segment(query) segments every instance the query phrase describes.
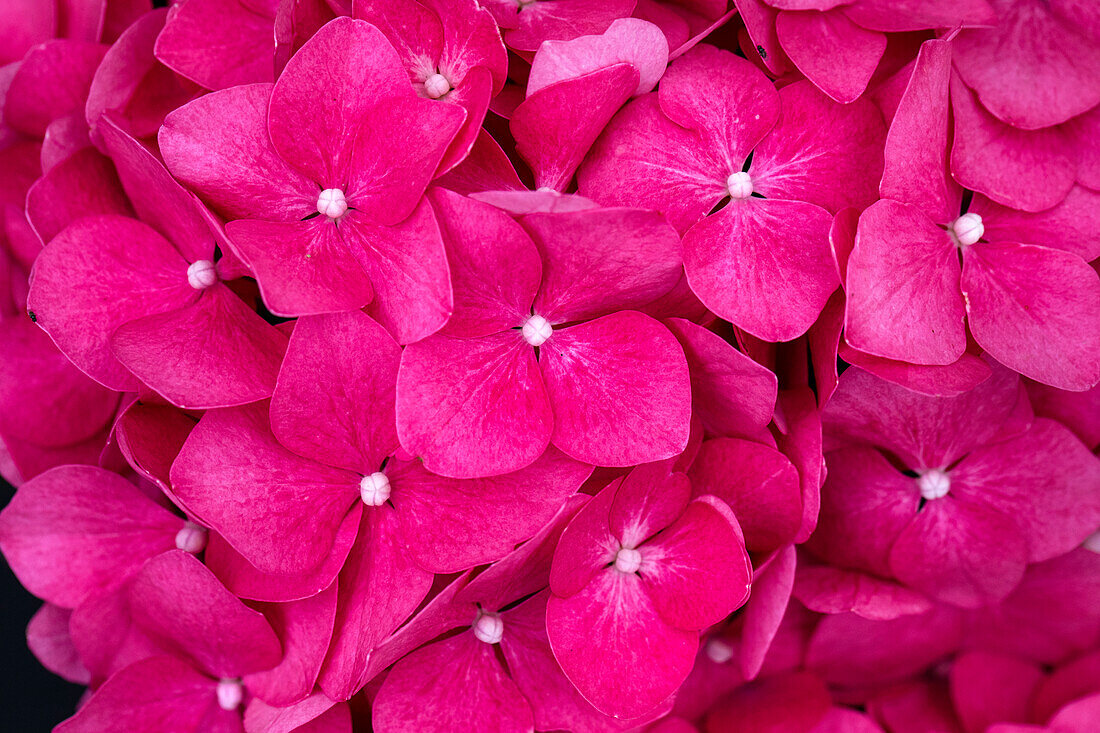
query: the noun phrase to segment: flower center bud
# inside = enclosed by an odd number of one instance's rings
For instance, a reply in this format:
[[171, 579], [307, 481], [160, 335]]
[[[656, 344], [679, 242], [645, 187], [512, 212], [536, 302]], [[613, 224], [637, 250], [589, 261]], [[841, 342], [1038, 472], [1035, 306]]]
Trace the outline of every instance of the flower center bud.
[[642, 559], [641, 554], [638, 550], [629, 548], [622, 548], [616, 553], [614, 565], [615, 569], [626, 574], [634, 573], [640, 568]]
[[424, 81], [425, 92], [430, 99], [439, 99], [451, 91], [452, 87], [448, 79], [440, 73], [434, 73]]
[[504, 629], [504, 625], [502, 620], [498, 614], [481, 612], [473, 627], [475, 637], [481, 641], [488, 644], [496, 644], [500, 642], [502, 638]]
[[732, 659], [733, 655], [733, 648], [725, 641], [716, 637], [709, 640], [706, 645], [705, 650], [708, 658], [713, 662], [717, 664], [724, 664]]
[[552, 335], [553, 329], [549, 322], [543, 317], [539, 315], [532, 315], [524, 324], [522, 328], [522, 334], [527, 343], [535, 347], [538, 347], [545, 343]]
[[360, 488], [361, 498], [364, 504], [368, 506], [379, 506], [385, 503], [389, 498], [391, 494], [391, 486], [388, 477], [383, 472], [375, 472], [362, 478], [360, 482]]
[[740, 171], [731, 174], [727, 179], [726, 186], [728, 192], [732, 199], [738, 200], [747, 198], [751, 196], [754, 190], [751, 178], [747, 172]]
[[189, 265], [187, 272], [187, 279], [190, 286], [197, 290], [202, 290], [211, 286], [217, 282], [218, 277], [214, 263], [209, 260], [199, 260]]
[[948, 494], [950, 489], [950, 479], [947, 473], [939, 469], [932, 469], [922, 474], [918, 479], [918, 484], [921, 496], [926, 500], [932, 500], [942, 498]]
[[1090, 551], [1100, 554], [1100, 530], [1091, 535], [1084, 541], [1083, 546]]
[[190, 521], [186, 521], [184, 527], [179, 530], [175, 538], [175, 542], [177, 549], [193, 554], [199, 553], [205, 548], [207, 541], [207, 530], [204, 528]]
[[984, 234], [984, 225], [981, 216], [975, 213], [968, 213], [961, 216], [951, 224], [951, 230], [955, 238], [960, 245], [971, 245], [979, 241]]
[[348, 207], [344, 192], [338, 188], [324, 189], [320, 192], [317, 203], [317, 209], [319, 213], [332, 219], [336, 219], [340, 217], [347, 211]]
[[240, 706], [243, 700], [244, 690], [242, 683], [239, 679], [222, 679], [217, 683], [216, 693], [219, 706], [224, 710], [230, 711], [235, 710]]

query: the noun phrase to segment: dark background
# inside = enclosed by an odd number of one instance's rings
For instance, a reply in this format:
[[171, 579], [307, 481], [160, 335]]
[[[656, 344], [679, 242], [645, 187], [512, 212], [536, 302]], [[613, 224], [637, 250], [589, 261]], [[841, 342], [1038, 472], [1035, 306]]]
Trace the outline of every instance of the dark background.
[[[27, 592], [13, 575], [6, 561], [0, 561], [0, 730], [16, 733], [46, 733], [55, 725], [71, 715], [84, 688], [65, 681], [43, 668], [27, 648], [25, 634], [26, 624], [42, 603]], [[6, 506], [15, 492], [9, 483], [0, 478], [0, 505]]]

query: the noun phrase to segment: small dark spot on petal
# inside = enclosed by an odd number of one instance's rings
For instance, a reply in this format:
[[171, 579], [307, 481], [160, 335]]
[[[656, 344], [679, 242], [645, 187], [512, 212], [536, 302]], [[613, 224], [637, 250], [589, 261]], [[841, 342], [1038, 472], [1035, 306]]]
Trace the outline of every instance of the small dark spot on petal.
[[34, 311], [28, 310], [27, 313], [32, 322], [37, 322], [37, 317]]
[[765, 49], [762, 45], [756, 45], [756, 49], [762, 59], [767, 59], [767, 53]]

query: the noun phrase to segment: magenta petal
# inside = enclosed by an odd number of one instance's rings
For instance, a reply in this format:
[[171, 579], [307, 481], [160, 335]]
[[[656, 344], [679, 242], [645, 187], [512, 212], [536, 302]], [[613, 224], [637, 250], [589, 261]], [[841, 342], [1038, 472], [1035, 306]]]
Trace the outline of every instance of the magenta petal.
[[345, 703], [335, 703], [321, 692], [317, 692], [291, 706], [281, 707], [270, 706], [257, 697], [250, 701], [244, 715], [244, 724], [246, 733], [352, 733], [352, 718], [349, 706]]
[[742, 686], [716, 705], [706, 717], [707, 731], [731, 730], [741, 725], [745, 726], [744, 730], [763, 731], [817, 731], [816, 724], [824, 718], [830, 706], [829, 692], [819, 677], [807, 672], [793, 672], [785, 675], [770, 677]]
[[808, 549], [835, 565], [866, 570], [885, 576], [890, 575], [887, 556], [897, 537], [911, 521], [918, 507], [920, 495], [916, 482], [900, 473], [877, 451], [857, 448], [828, 453], [828, 476], [821, 492], [821, 513], [817, 529], [807, 544]]
[[368, 276], [376, 296], [369, 313], [393, 334], [399, 343], [406, 344], [422, 339], [436, 332], [445, 325], [453, 310], [453, 298], [448, 265], [443, 241], [431, 207], [426, 199], [422, 199], [408, 218], [393, 227], [377, 226], [352, 212], [345, 215], [346, 221], [343, 232], [347, 244]]
[[368, 474], [378, 470], [397, 445], [394, 411], [396, 379], [401, 352], [400, 347], [382, 327], [359, 310], [346, 313], [307, 317], [298, 320], [282, 365], [270, 408], [272, 430], [281, 444], [299, 454], [330, 465]]
[[954, 121], [954, 141], [950, 157], [951, 169], [955, 179], [964, 187], [982, 193], [1001, 204], [1026, 211], [1042, 211], [1062, 201], [1074, 183], [1076, 170], [1071, 139], [1059, 129], [1021, 130], [1002, 123], [980, 107], [970, 91], [955, 77], [950, 85]]
[[158, 136], [160, 147], [168, 168], [178, 180], [194, 190], [217, 211], [230, 218], [257, 218], [267, 220], [296, 221], [316, 210], [318, 185], [288, 166], [273, 149], [267, 130], [267, 109], [273, 86], [269, 84], [251, 84], [227, 89], [203, 96], [177, 109], [167, 116]]
[[522, 223], [538, 246], [543, 262], [542, 283], [534, 303], [534, 313], [544, 317], [552, 324], [589, 319], [615, 311], [640, 308], [671, 291], [680, 278], [682, 267], [680, 240], [676, 232], [658, 213], [637, 209], [595, 209], [585, 211], [528, 214]]
[[83, 106], [96, 69], [103, 57], [106, 47], [97, 43], [64, 39], [51, 39], [31, 49], [23, 59], [8, 88], [3, 112], [4, 122], [24, 134], [40, 139], [46, 131], [50, 121], [79, 110]]
[[769, 553], [793, 541], [801, 525], [803, 507], [798, 471], [783, 454], [768, 446], [743, 440], [721, 438], [704, 442], [689, 472], [695, 496], [714, 495], [729, 504], [738, 520], [749, 549], [757, 553]]
[[464, 160], [445, 174], [436, 180], [439, 185], [456, 192], [465, 195], [480, 191], [509, 190], [525, 190], [510, 160], [493, 137], [485, 129], [479, 129], [475, 142]]
[[20, 60], [31, 47], [55, 36], [59, 19], [56, 3], [42, 3], [37, 0], [7, 0], [4, 4], [4, 11], [0, 25], [0, 38], [3, 42], [0, 46], [0, 65]]
[[630, 96], [639, 84], [638, 70], [628, 64], [620, 63], [548, 86], [531, 95], [517, 107], [509, 123], [519, 153], [534, 171], [536, 186], [564, 190], [587, 152], [614, 114]]
[[676, 521], [640, 547], [642, 562], [639, 572], [645, 590], [661, 618], [670, 626], [683, 629], [700, 629], [722, 620], [747, 600], [752, 576], [752, 568], [735, 518], [726, 505], [715, 497], [704, 496], [694, 500]]
[[951, 667], [950, 676], [951, 691], [960, 720], [967, 731], [986, 731], [990, 725], [1000, 722], [1027, 722], [1030, 718], [1030, 701], [1043, 676], [1043, 672], [1039, 666], [1007, 655], [978, 652], [968, 652], [957, 657]]
[[[550, 569], [549, 584], [556, 597], [571, 597], [583, 589], [593, 577], [607, 568], [615, 559], [620, 543], [610, 530], [610, 516], [612, 505], [624, 479], [618, 479], [605, 487], [575, 514], [561, 533], [559, 542], [553, 552], [553, 561]], [[688, 497], [684, 496], [680, 504], [681, 508]], [[644, 490], [649, 487], [644, 484], [638, 488]]]
[[531, 707], [495, 657], [495, 646], [478, 640], [470, 630], [456, 636], [425, 647], [406, 657], [391, 670], [374, 702], [372, 722], [379, 733], [398, 733], [411, 730], [460, 732], [490, 730], [506, 733], [524, 733], [533, 730]]
[[999, 361], [1031, 378], [1061, 389], [1084, 391], [1100, 381], [1100, 330], [1087, 325], [1100, 323], [1100, 278], [1092, 268], [1076, 256], [1062, 251], [1028, 245], [978, 243], [963, 251], [963, 291], [967, 298], [969, 321], [976, 340]]
[[323, 216], [309, 220], [290, 222], [239, 220], [228, 222], [226, 231], [231, 243], [251, 266], [260, 287], [264, 302], [273, 313], [286, 316], [298, 316], [354, 310], [362, 307], [371, 301], [373, 293], [369, 279], [347, 246], [343, 232]]
[[435, 573], [456, 572], [499, 559], [547, 524], [568, 497], [574, 493], [591, 473], [591, 468], [571, 460], [554, 448], [549, 449], [531, 465], [512, 473], [481, 479], [449, 479], [431, 474], [416, 461], [387, 463], [386, 473], [394, 487], [391, 500], [395, 507], [403, 536], [411, 540], [408, 552], [420, 567]]
[[122, 325], [111, 336], [111, 346], [116, 358], [140, 379], [177, 406], [196, 409], [230, 406], [252, 402], [271, 396], [286, 343], [285, 337], [253, 311], [228, 287], [216, 285], [203, 293], [199, 300], [178, 311], [150, 315]]
[[875, 181], [883, 164], [881, 149], [886, 134], [880, 111], [868, 100], [858, 100], [849, 104], [837, 104], [805, 82], [788, 85], [779, 91], [781, 109], [777, 123], [756, 148], [749, 171], [754, 189], [769, 198], [787, 199], [812, 203], [834, 212], [848, 206], [864, 208], [878, 198]]
[[639, 466], [631, 470], [614, 491], [614, 498], [610, 510], [607, 523], [612, 535], [625, 547], [635, 548], [672, 523], [684, 512], [691, 498], [691, 485], [684, 474], [672, 470], [669, 462], [663, 461]]
[[697, 647], [697, 632], [676, 629], [664, 623], [646, 592], [643, 580], [636, 574], [627, 574], [610, 568], [597, 574], [583, 590], [565, 600], [553, 595], [548, 602], [546, 619], [547, 631], [554, 654], [566, 675], [589, 702], [606, 714], [629, 718], [644, 715], [672, 694], [687, 676], [693, 666]]
[[1031, 405], [1037, 415], [1057, 420], [1072, 431], [1091, 450], [1095, 450], [1100, 444], [1100, 385], [1084, 393], [1068, 392], [1029, 381], [1025, 383]]
[[487, 0], [485, 6], [492, 14], [502, 29], [509, 29], [505, 34], [506, 43], [511, 49], [524, 52], [535, 52], [544, 40], [567, 40], [578, 36], [602, 33], [615, 19], [629, 16], [635, 5], [635, 0], [575, 0], [562, 5], [538, 5], [526, 9], [526, 13], [520, 13], [517, 5], [509, 0]]
[[999, 18], [994, 27], [966, 29], [953, 41], [956, 68], [969, 87], [976, 90], [983, 105], [1004, 122], [1018, 128], [1033, 129], [1055, 125], [1090, 109], [1100, 102], [1100, 53], [1094, 40], [1078, 26], [1062, 22], [1056, 9], [1034, 0], [1011, 2], [994, 2]]
[[518, 331], [512, 330], [476, 339], [457, 339], [440, 335], [408, 346], [403, 353], [397, 383], [397, 426], [402, 448], [424, 460], [427, 470], [458, 478], [505, 474], [531, 464], [546, 449], [553, 427], [553, 417], [533, 349], [524, 342]]
[[838, 283], [828, 239], [832, 218], [825, 210], [813, 204], [772, 199], [745, 198], [731, 201], [720, 211], [692, 227], [683, 238], [685, 267], [691, 288], [712, 311], [759, 338], [770, 341], [790, 340], [805, 332], [814, 322]]
[[700, 133], [706, 141], [725, 157], [728, 165], [720, 182], [729, 174], [741, 169], [743, 162], [756, 145], [774, 125], [779, 115], [780, 97], [767, 77], [749, 62], [730, 53], [708, 45], [700, 45], [685, 54], [669, 67], [659, 87], [660, 109], [675, 123]]
[[987, 503], [1011, 516], [1026, 540], [1029, 562], [1044, 561], [1069, 552], [1082, 543], [1100, 524], [1100, 463], [1077, 438], [1059, 423], [1039, 417], [1027, 432], [1013, 439], [976, 449], [963, 459], [951, 473], [952, 494], [970, 501]]
[[841, 359], [880, 378], [924, 395], [933, 396], [957, 396], [973, 389], [989, 378], [991, 372], [988, 364], [979, 357], [965, 351], [957, 361], [944, 365], [917, 365], [870, 355], [853, 348], [845, 342], [841, 342], [838, 353]]
[[[365, 22], [342, 17], [325, 24], [288, 62], [272, 91], [268, 127], [274, 148], [296, 169], [326, 187], [338, 187], [352, 169], [353, 141], [361, 125], [371, 126], [371, 108], [380, 101], [393, 97], [414, 97], [405, 68], [382, 32]], [[325, 89], [325, 94], [317, 94], [317, 89]]]
[[215, 90], [242, 84], [273, 81], [274, 61], [272, 44], [274, 15], [264, 12], [272, 7], [274, 3], [251, 3], [246, 0], [189, 0], [174, 9], [157, 39], [155, 50], [156, 56], [165, 65], [206, 88]]
[[866, 28], [887, 32], [898, 32], [922, 30], [933, 28], [952, 28], [959, 25], [978, 26], [994, 25], [997, 21], [997, 15], [987, 0], [917, 0], [913, 2], [894, 0], [858, 0], [852, 4], [845, 7], [844, 11], [853, 21]]
[[93, 148], [89, 147], [80, 150], [48, 170], [27, 192], [26, 214], [35, 232], [44, 244], [49, 242], [68, 225], [83, 217], [104, 214], [132, 215], [133, 211], [110, 160]]
[[62, 607], [73, 608], [86, 596], [116, 588], [139, 570], [148, 558], [175, 547], [175, 535], [183, 526], [183, 521], [147, 497], [131, 483], [118, 475], [93, 466], [62, 466], [51, 470], [23, 484], [0, 516], [0, 548], [18, 578], [33, 594]]
[[613, 21], [609, 28], [600, 35], [580, 36], [568, 41], [548, 41], [538, 49], [532, 64], [526, 92], [529, 97], [548, 85], [619, 63], [629, 63], [639, 71], [640, 79], [633, 95], [643, 94], [654, 89], [665, 70], [668, 60], [669, 45], [662, 31], [653, 24], [637, 18], [623, 18]]
[[793, 544], [778, 551], [774, 558], [762, 572], [756, 573], [753, 581], [752, 595], [745, 607], [739, 660], [742, 674], [748, 679], [753, 679], [759, 674], [765, 658], [778, 631], [789, 603], [796, 570], [796, 553]]
[[227, 590], [202, 563], [193, 556], [179, 549], [159, 555], [146, 563], [130, 589], [130, 606], [136, 623], [158, 640], [170, 645], [195, 663], [198, 668], [215, 677], [236, 677], [275, 666], [282, 656], [282, 647], [274, 631], [262, 614], [247, 607]]
[[777, 392], [777, 379], [772, 372], [738, 351], [718, 335], [687, 320], [679, 318], [670, 318], [664, 322], [677, 338], [685, 351], [691, 375], [693, 410], [701, 419], [705, 428], [714, 434], [726, 436], [753, 436], [771, 420]]
[[960, 191], [947, 172], [947, 158], [949, 127], [949, 86], [951, 71], [951, 46], [946, 40], [929, 40], [922, 44], [913, 70], [891, 124], [885, 145], [885, 167], [879, 190], [881, 196], [917, 206], [935, 222], [947, 222], [955, 218], [959, 210]]
[[960, 271], [957, 250], [947, 234], [917, 208], [890, 200], [881, 200], [865, 211], [860, 218], [855, 247], [849, 259], [847, 277], [848, 298], [846, 328], [846, 340], [857, 349], [878, 356], [920, 364], [949, 364], [961, 357], [966, 345], [963, 299], [959, 292]]
[[69, 629], [70, 611], [46, 602], [32, 617], [27, 627], [27, 645], [38, 661], [47, 669], [66, 680], [77, 684], [88, 685], [91, 680], [91, 676], [81, 659], [73, 643]]
[[432, 575], [414, 565], [405, 548], [410, 539], [404, 535], [393, 508], [384, 505], [364, 510], [357, 540], [338, 579], [339, 596], [332, 640], [319, 682], [323, 690], [333, 699], [344, 700], [355, 694], [370, 679], [368, 661], [373, 650], [395, 631], [414, 611], [431, 589]]
[[1061, 203], [1047, 210], [1036, 213], [1020, 211], [1002, 206], [979, 195], [974, 198], [968, 210], [981, 216], [985, 230], [984, 239], [990, 242], [1015, 242], [1038, 245], [1066, 251], [1090, 262], [1100, 256], [1100, 241], [1095, 234], [1100, 228], [1100, 193], [1076, 184]]
[[986, 504], [949, 495], [942, 500], [934, 500], [925, 505], [898, 537], [890, 552], [889, 563], [894, 575], [903, 582], [935, 598], [964, 607], [973, 608], [1002, 600], [1020, 581], [1027, 563], [1028, 550], [1025, 538], [1010, 517]]
[[159, 656], [133, 664], [110, 678], [74, 716], [55, 728], [58, 733], [101, 733], [106, 730], [163, 731], [196, 731], [212, 705], [216, 706], [216, 681], [196, 671], [189, 665], [173, 657]]
[[922, 594], [891, 581], [855, 571], [826, 566], [803, 566], [798, 568], [793, 591], [794, 596], [811, 610], [825, 614], [838, 614], [850, 612], [869, 620], [888, 620], [907, 615], [924, 613], [932, 609], [932, 601]]
[[526, 233], [512, 218], [495, 206], [435, 188], [429, 195], [438, 219], [450, 266], [454, 298], [454, 311], [443, 330], [447, 336], [478, 337], [522, 325], [528, 316], [542, 276], [542, 265], [539, 252]]
[[73, 610], [69, 626], [74, 645], [83, 661], [91, 673], [93, 685], [98, 684], [133, 663], [155, 656], [171, 653], [163, 643], [159, 643], [133, 622], [129, 606], [129, 583], [104, 595], [92, 595]]
[[265, 604], [259, 607], [273, 628], [282, 644], [283, 654], [282, 661], [271, 669], [246, 675], [243, 680], [246, 689], [268, 703], [274, 705], [289, 705], [306, 698], [313, 689], [327, 651], [332, 634], [337, 605], [337, 590], [334, 584], [318, 595], [286, 603]]
[[783, 49], [800, 71], [820, 89], [838, 102], [849, 103], [857, 99], [866, 88], [886, 48], [886, 35], [867, 30], [850, 21], [840, 10], [825, 11], [779, 12], [776, 22], [776, 32]]
[[135, 389], [137, 381], [111, 352], [108, 343], [116, 328], [137, 318], [176, 309], [196, 299], [198, 293], [188, 285], [186, 274], [188, 263], [172, 246], [153, 230], [140, 222], [119, 216], [98, 216], [83, 219], [71, 225], [55, 238], [36, 260], [32, 286], [28, 299], [28, 307], [62, 350], [77, 366], [104, 385], [117, 390]]
[[690, 379], [686, 360], [676, 338], [655, 320], [634, 311], [623, 311], [556, 332], [542, 347], [539, 364], [554, 413], [553, 444], [572, 457], [594, 465], [625, 466], [664, 459], [680, 453], [687, 444], [690, 425]]
[[339, 527], [349, 509], [358, 501], [360, 475], [309, 461], [281, 447], [269, 431], [266, 402], [207, 412], [189, 437], [170, 471], [174, 493], [190, 512], [221, 534], [258, 569], [272, 573], [300, 573], [318, 566], [329, 554]]
[[631, 101], [611, 121], [592, 149], [578, 173], [579, 192], [607, 206], [638, 206], [659, 211], [682, 233], [705, 215], [727, 195], [725, 181], [732, 170], [740, 170], [742, 162], [730, 160], [727, 151], [711, 147], [701, 133], [688, 130], [670, 120], [660, 108], [657, 95], [649, 94]]

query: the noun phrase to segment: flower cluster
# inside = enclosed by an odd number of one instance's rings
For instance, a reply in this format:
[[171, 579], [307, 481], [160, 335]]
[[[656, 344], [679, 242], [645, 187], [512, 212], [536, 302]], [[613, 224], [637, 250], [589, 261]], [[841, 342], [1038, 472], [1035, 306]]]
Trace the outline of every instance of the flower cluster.
[[18, 491], [0, 515], [0, 549], [22, 583], [45, 603], [27, 627], [28, 644], [45, 667], [91, 691], [56, 733], [342, 733], [586, 731], [852, 733], [1087, 733], [1100, 727], [1100, 4], [1050, 0], [184, 0], [156, 9], [146, 0], [8, 0], [0, 5], [0, 472]]

